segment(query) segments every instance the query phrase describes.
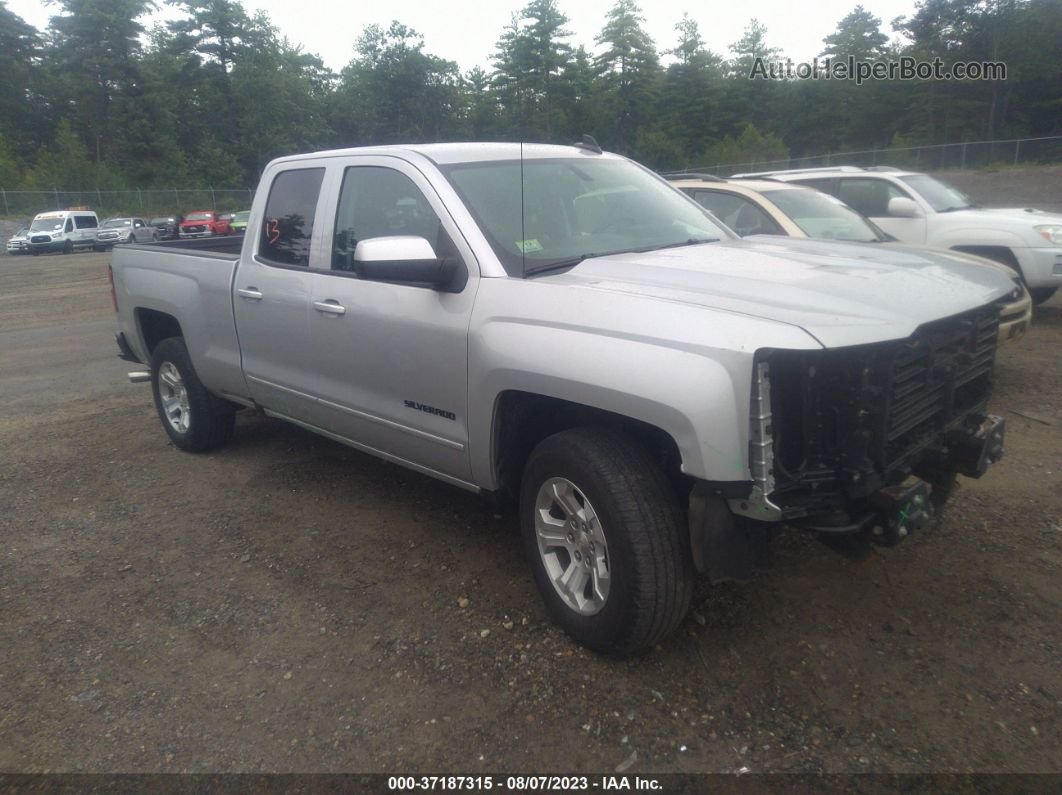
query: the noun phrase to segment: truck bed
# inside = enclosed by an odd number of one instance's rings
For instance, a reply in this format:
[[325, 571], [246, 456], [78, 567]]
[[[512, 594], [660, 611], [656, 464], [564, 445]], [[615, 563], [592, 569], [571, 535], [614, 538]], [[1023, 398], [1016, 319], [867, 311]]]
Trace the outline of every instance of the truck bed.
[[227, 235], [201, 238], [192, 238], [163, 241], [152, 244], [150, 246], [174, 250], [187, 250], [202, 253], [211, 252], [234, 256], [239, 256], [244, 240], [244, 235]]

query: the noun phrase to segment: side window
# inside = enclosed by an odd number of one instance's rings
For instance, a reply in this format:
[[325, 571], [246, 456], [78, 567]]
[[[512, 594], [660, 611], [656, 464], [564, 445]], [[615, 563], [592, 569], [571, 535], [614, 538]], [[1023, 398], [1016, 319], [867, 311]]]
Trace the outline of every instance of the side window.
[[74, 219], [75, 224], [78, 229], [97, 228], [98, 225], [96, 217], [92, 216], [75, 216]]
[[826, 179], [800, 179], [798, 183], [832, 195], [837, 195], [837, 191], [836, 180], [832, 178]]
[[65, 223], [64, 230], [65, 233], [69, 233], [73, 231], [74, 226], [72, 218], [68, 217]]
[[323, 168], [283, 171], [275, 178], [271, 186], [260, 234], [258, 256], [267, 262], [278, 265], [308, 267], [310, 246], [317, 203], [324, 174]]
[[897, 197], [907, 197], [906, 193], [886, 180], [873, 178], [844, 178], [839, 181], [838, 198], [868, 217], [888, 217], [888, 204], [891, 199]]
[[774, 220], [761, 208], [746, 198], [734, 194], [705, 190], [696, 192], [694, 199], [741, 236], [760, 234], [784, 234], [784, 232]]
[[343, 181], [337, 214], [332, 256], [332, 269], [350, 272], [355, 270], [353, 258], [359, 241], [378, 237], [399, 236], [414, 236], [426, 239], [440, 257], [457, 253], [435, 212], [421, 191], [408, 177], [390, 168], [373, 166], [356, 166], [347, 168]]

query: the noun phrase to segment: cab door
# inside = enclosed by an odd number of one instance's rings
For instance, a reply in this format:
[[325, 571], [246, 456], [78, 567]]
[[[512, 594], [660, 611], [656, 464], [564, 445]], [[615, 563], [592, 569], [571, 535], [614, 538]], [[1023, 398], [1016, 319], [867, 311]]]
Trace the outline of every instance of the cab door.
[[265, 202], [254, 209], [261, 219], [256, 240], [247, 241], [232, 284], [234, 313], [244, 375], [249, 393], [258, 404], [271, 412], [302, 422], [312, 422], [314, 415], [314, 370], [310, 335], [311, 263], [318, 254], [313, 244], [320, 231], [315, 224], [326, 170], [325, 166], [307, 161], [306, 166], [279, 171], [272, 182]]
[[[315, 364], [320, 426], [362, 447], [463, 483], [472, 480], [468, 451], [467, 382], [467, 333], [479, 272], [472, 253], [428, 180], [413, 165], [393, 157], [358, 158], [342, 171], [337, 204], [328, 215], [334, 222], [329, 241], [330, 262], [311, 276], [310, 334]], [[429, 286], [373, 281], [357, 277], [353, 257], [358, 241], [389, 236], [413, 236], [427, 239], [437, 256], [457, 256], [469, 277], [459, 292], [442, 292]]]

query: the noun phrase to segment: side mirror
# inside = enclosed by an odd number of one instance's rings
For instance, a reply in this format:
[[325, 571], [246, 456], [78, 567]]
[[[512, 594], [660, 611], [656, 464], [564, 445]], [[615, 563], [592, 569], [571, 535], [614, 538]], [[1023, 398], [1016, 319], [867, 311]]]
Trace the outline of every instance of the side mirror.
[[416, 236], [390, 236], [366, 239], [358, 242], [353, 257], [354, 271], [363, 279], [404, 283], [429, 284], [438, 289], [444, 289], [450, 286], [458, 269], [458, 259], [453, 257], [439, 258], [427, 240]]
[[892, 217], [907, 218], [915, 218], [924, 216], [923, 211], [915, 201], [906, 197], [895, 197], [889, 200], [887, 208], [888, 215]]

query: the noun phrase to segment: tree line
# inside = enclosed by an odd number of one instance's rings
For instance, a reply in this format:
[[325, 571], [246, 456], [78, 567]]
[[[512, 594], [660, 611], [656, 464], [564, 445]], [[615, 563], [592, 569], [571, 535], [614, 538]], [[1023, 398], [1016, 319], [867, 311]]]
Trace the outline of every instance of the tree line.
[[1057, 0], [918, 0], [912, 15], [890, 21], [893, 39], [882, 33], [882, 20], [858, 5], [823, 40], [821, 56], [877, 60], [911, 56], [922, 60], [1006, 62], [1006, 81], [871, 81], [749, 80], [756, 59], [782, 59], [766, 25], [754, 18], [726, 54], [709, 51], [693, 18], [677, 19], [671, 42], [655, 42], [646, 32], [643, 12], [634, 0], [616, 0], [591, 47], [575, 43], [558, 0], [533, 0], [512, 16], [485, 63], [467, 71], [427, 50], [422, 34], [400, 22], [366, 26], [352, 42], [352, 60], [337, 74], [292, 41], [263, 13], [251, 15], [236, 0], [164, 0], [179, 16], [149, 29], [144, 23], [156, 6], [151, 0], [60, 0], [46, 30], [36, 30], [0, 2], [0, 184], [5, 190], [254, 185], [263, 166], [277, 155], [327, 148], [385, 143], [469, 140], [521, 140], [569, 143], [591, 132], [603, 145], [661, 169], [891, 146], [1062, 133], [1062, 61], [1054, 56], [1062, 39], [1062, 4]]

